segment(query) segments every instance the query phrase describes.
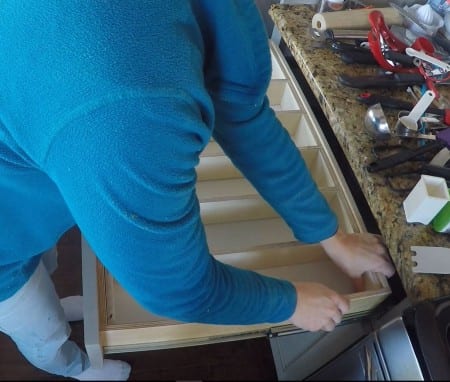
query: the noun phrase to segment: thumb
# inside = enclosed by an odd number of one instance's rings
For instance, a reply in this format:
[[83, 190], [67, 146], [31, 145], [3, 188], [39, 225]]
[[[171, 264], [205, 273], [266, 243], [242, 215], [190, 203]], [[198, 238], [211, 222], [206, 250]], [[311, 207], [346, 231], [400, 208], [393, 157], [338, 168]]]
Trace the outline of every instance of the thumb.
[[381, 273], [387, 277], [392, 277], [395, 273], [395, 269], [393, 265], [387, 260], [386, 260], [382, 262], [381, 265], [376, 268], [375, 271]]

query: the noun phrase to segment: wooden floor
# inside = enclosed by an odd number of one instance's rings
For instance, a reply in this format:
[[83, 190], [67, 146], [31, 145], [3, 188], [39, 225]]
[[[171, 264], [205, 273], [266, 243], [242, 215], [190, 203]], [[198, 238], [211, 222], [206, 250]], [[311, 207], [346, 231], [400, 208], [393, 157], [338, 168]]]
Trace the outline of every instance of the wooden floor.
[[[105, 357], [124, 360], [132, 364], [131, 380], [276, 380], [277, 378], [269, 343], [267, 338], [259, 338], [250, 340], [239, 341], [185, 348], [109, 355]], [[81, 272], [80, 237], [78, 229], [74, 228], [65, 234], [61, 239], [58, 245], [59, 255], [59, 266], [56, 272], [52, 276], [60, 297], [77, 294], [81, 294]], [[35, 368], [24, 359], [11, 340], [0, 332], [0, 380], [70, 380], [60, 377], [54, 376]], [[81, 322], [72, 324], [72, 339], [83, 348], [83, 326]]]

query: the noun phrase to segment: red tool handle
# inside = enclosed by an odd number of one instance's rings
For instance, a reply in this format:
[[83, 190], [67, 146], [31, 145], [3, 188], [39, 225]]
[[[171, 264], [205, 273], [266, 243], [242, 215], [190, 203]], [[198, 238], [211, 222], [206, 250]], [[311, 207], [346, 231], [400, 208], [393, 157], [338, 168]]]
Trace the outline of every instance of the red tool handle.
[[408, 46], [398, 39], [392, 34], [390, 30], [385, 23], [383, 13], [377, 10], [375, 10], [369, 13], [368, 18], [372, 31], [377, 39], [380, 35], [391, 50], [403, 53]]
[[[418, 51], [422, 51], [430, 56], [434, 56], [435, 49], [431, 41], [424, 37], [420, 36], [414, 41], [415, 42], [410, 46]], [[418, 67], [420, 73], [424, 76], [427, 87], [434, 92], [436, 100], [439, 98], [439, 93], [432, 78], [429, 77], [422, 66]]]
[[442, 120], [445, 125], [450, 126], [450, 110], [446, 109], [445, 110], [443, 114], [443, 118]]
[[399, 65], [395, 66], [388, 62], [383, 54], [381, 43], [383, 42], [387, 44], [391, 50], [402, 53], [406, 50], [407, 46], [393, 35], [385, 24], [383, 15], [379, 10], [374, 10], [368, 14], [368, 18], [371, 28], [368, 34], [368, 40], [370, 49], [375, 59], [381, 68], [391, 72], [414, 73], [418, 72], [418, 68], [416, 67], [405, 68]]

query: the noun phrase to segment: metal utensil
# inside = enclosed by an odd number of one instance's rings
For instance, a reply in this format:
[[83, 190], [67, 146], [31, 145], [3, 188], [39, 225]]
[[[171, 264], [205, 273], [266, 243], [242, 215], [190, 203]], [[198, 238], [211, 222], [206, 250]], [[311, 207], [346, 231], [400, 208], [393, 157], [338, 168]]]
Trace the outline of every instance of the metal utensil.
[[434, 140], [436, 139], [435, 135], [429, 134], [424, 134], [420, 133], [417, 129], [412, 129], [410, 128], [402, 122], [402, 118], [406, 116], [408, 116], [409, 112], [407, 111], [400, 111], [398, 114], [398, 119], [394, 128], [394, 129], [396, 136], [404, 138], [430, 139]]
[[416, 128], [415, 130], [410, 128], [402, 122], [402, 116], [400, 115], [408, 113], [404, 111], [400, 111], [398, 120], [395, 126], [395, 134], [400, 137], [424, 139], [435, 140], [441, 141], [443, 143], [448, 147], [450, 147], [450, 128], [446, 127], [439, 131], [435, 134], [421, 134]]
[[[414, 103], [405, 101], [402, 99], [387, 96], [383, 95], [374, 94], [369, 92], [365, 92], [358, 95], [356, 99], [361, 103], [368, 105], [372, 105], [376, 103], [380, 103], [383, 108], [387, 108], [408, 111], [413, 109]], [[441, 109], [431, 106], [426, 109], [426, 114], [433, 114], [439, 116], [444, 124], [450, 126], [450, 109]], [[426, 122], [432, 122], [429, 118]], [[424, 122], [423, 117], [420, 121]]]
[[367, 131], [374, 137], [381, 140], [389, 139], [391, 135], [390, 129], [386, 118], [383, 110], [380, 103], [376, 103], [368, 108], [364, 118], [364, 124]]
[[317, 41], [326, 41], [332, 39], [340, 40], [343, 39], [348, 39], [353, 40], [358, 39], [362, 39], [366, 40], [367, 38], [368, 30], [358, 30], [342, 29], [338, 29], [334, 30], [330, 29], [323, 31], [310, 27], [309, 32], [312, 38]]

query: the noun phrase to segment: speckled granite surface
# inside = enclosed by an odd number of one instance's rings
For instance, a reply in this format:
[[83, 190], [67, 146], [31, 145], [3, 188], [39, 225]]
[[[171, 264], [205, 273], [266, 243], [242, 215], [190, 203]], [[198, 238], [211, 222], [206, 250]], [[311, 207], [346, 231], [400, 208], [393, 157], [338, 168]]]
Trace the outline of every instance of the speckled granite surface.
[[[408, 296], [413, 301], [450, 295], [450, 275], [417, 274], [412, 271], [412, 257], [411, 246], [435, 246], [450, 247], [450, 235], [436, 233], [428, 226], [407, 223], [402, 203], [407, 194], [395, 192], [388, 186], [384, 173], [369, 173], [366, 169], [366, 165], [374, 160], [373, 146], [375, 142], [365, 130], [363, 120], [368, 106], [361, 105], [355, 98], [364, 90], [346, 87], [337, 82], [337, 76], [343, 72], [351, 75], [376, 73], [377, 68], [373, 66], [353, 65], [346, 65], [328, 48], [319, 46], [310, 36], [309, 29], [314, 10], [308, 6], [278, 5], [271, 6], [269, 13], [294, 57], [322, 108], [358, 180], [387, 245]], [[413, 101], [404, 90], [386, 90], [372, 89], [373, 93], [383, 93]], [[403, 181], [397, 176], [393, 181], [400, 187], [413, 186], [416, 181], [408, 180]], [[390, 126], [394, 126], [397, 112], [385, 110]], [[445, 96], [450, 95], [450, 87], [443, 89], [441, 85], [439, 92]], [[389, 144], [399, 143], [391, 140]]]

